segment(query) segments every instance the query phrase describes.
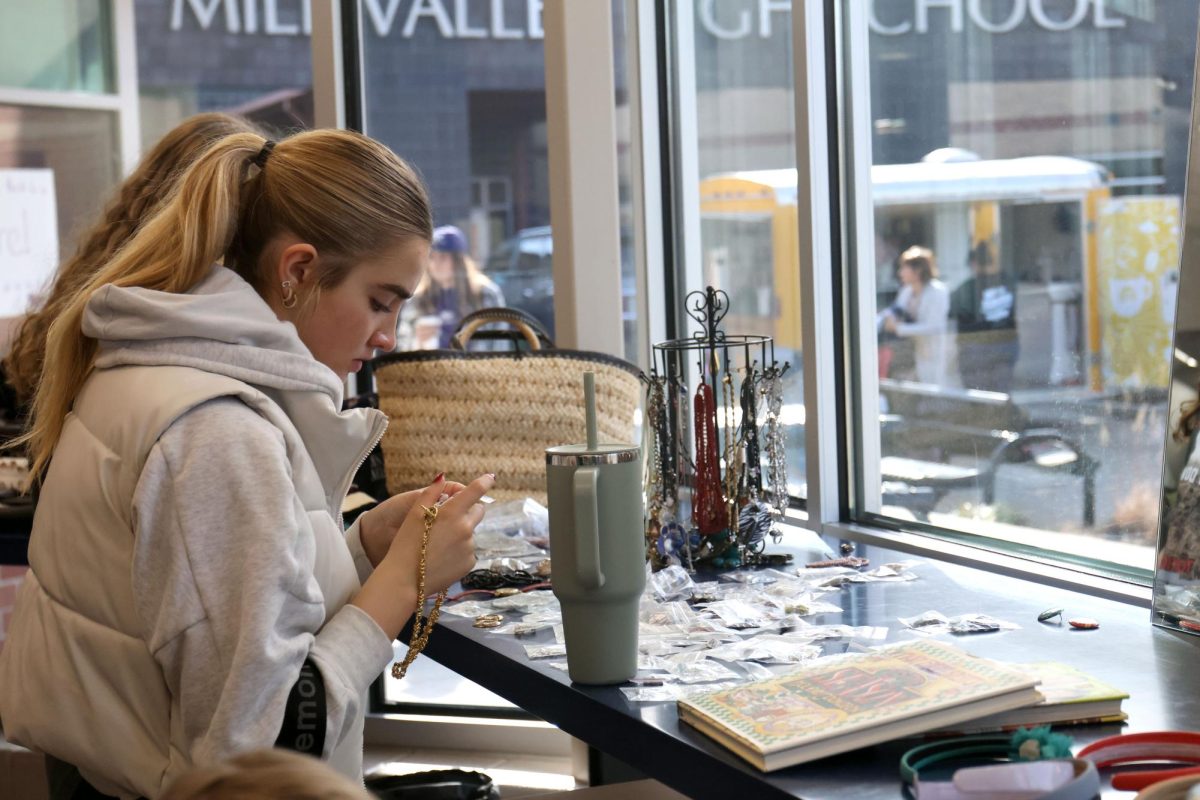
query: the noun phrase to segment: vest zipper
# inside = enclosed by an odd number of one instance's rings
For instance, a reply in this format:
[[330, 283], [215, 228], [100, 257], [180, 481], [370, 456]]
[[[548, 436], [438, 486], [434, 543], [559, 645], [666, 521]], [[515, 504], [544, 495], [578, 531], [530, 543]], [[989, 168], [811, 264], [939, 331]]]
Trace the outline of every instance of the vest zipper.
[[[387, 430], [389, 423], [387, 416], [375, 409], [378, 415], [377, 419], [383, 423], [361, 452], [353, 467], [342, 481], [336, 496], [337, 502], [333, 505], [337, 510], [340, 520], [341, 508], [354, 477], [375, 448], [379, 444]], [[378, 502], [384, 498], [376, 498]]]

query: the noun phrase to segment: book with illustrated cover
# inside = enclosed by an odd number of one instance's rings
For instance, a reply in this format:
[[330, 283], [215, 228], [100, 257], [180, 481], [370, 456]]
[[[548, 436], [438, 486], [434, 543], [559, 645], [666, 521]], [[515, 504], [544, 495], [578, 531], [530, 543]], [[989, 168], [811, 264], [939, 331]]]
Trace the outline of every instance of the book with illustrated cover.
[[679, 718], [766, 772], [905, 736], [914, 735], [1041, 701], [1034, 678], [1025, 672], [991, 660], [975, 657], [949, 644], [931, 640], [885, 646], [869, 652], [830, 657], [780, 676], [678, 700]]
[[1039, 680], [1038, 690], [1043, 696], [1043, 701], [1034, 705], [986, 716], [955, 727], [953, 732], [960, 733], [1004, 730], [1050, 724], [1055, 725], [1108, 723], [1124, 721], [1129, 716], [1120, 710], [1122, 702], [1129, 694], [1069, 665], [1060, 662], [1047, 661], [1013, 665], [1013, 667], [1027, 672]]

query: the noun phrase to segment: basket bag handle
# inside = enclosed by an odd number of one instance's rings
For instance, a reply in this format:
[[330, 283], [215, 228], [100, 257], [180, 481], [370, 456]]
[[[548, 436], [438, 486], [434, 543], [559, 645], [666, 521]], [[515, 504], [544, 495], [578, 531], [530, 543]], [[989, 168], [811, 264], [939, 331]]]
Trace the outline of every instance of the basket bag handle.
[[508, 307], [482, 308], [463, 317], [450, 343], [452, 349], [465, 351], [470, 341], [482, 326], [494, 323], [504, 323], [517, 330], [525, 339], [533, 351], [554, 347], [553, 341], [547, 331], [535, 317], [520, 309]]

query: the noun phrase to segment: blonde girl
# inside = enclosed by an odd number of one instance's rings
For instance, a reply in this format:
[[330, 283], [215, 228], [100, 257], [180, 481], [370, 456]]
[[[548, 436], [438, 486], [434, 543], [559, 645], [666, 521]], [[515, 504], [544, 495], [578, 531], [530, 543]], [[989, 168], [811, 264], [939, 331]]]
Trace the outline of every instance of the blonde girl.
[[[30, 564], [0, 657], [0, 713], [7, 738], [48, 754], [52, 782], [112, 797], [156, 797], [185, 769], [274, 744], [322, 758], [352, 780], [361, 781], [363, 707], [368, 686], [392, 658], [392, 641], [417, 604], [418, 565], [422, 559], [427, 593], [452, 584], [474, 565], [472, 533], [483, 513], [478, 501], [495, 479], [487, 474], [465, 487], [437, 476], [425, 490], [391, 498], [343, 532], [339, 508], [357, 466], [381, 437], [386, 420], [374, 410], [341, 411], [344, 380], [377, 351], [392, 349], [398, 311], [423, 277], [432, 230], [427, 193], [411, 167], [377, 141], [345, 131], [312, 131], [273, 144], [252, 133], [224, 137], [199, 157], [158, 212], [80, 289], [51, 326], [25, 444], [42, 491], [29, 548]], [[422, 552], [423, 512], [447, 495]]]

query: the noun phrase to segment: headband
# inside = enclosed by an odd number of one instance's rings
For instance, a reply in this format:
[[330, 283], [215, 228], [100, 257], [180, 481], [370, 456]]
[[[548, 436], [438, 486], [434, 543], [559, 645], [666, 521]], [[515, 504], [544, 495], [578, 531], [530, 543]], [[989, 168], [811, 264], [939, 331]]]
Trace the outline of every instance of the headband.
[[[1200, 733], [1181, 731], [1164, 731], [1127, 734], [1103, 738], [1088, 745], [1078, 752], [1078, 757], [1090, 760], [1099, 768], [1119, 765], [1145, 763], [1167, 763], [1200, 765]], [[1157, 782], [1176, 777], [1194, 775], [1200, 780], [1200, 766], [1140, 771], [1114, 775], [1111, 782], [1114, 789], [1129, 791], [1141, 790]]]
[[[1043, 728], [1019, 731], [1013, 735], [992, 735], [960, 737], [923, 744], [904, 753], [900, 762], [900, 774], [907, 796], [943, 800], [973, 800], [996, 796], [998, 790], [1012, 790], [1019, 786], [1052, 785], [1056, 787], [1041, 795], [1044, 800], [1091, 800], [1099, 794], [1099, 775], [1092, 761], [1069, 757], [1069, 739]], [[958, 765], [951, 781], [921, 780], [921, 771], [938, 764], [945, 766]], [[1043, 758], [1021, 745], [1036, 743]]]
[[263, 145], [259, 152], [251, 159], [251, 163], [255, 164], [260, 170], [264, 168], [267, 160], [275, 147], [276, 142], [272, 140], [267, 140]]

